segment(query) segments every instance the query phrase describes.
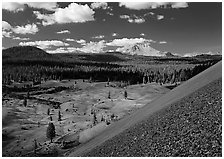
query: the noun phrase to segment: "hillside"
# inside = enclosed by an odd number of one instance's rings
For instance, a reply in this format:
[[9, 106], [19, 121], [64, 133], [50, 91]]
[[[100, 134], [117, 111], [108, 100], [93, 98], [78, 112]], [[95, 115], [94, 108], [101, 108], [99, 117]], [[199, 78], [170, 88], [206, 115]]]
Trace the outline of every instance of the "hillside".
[[[68, 152], [67, 155], [72, 156], [221, 156], [221, 107], [221, 92], [222, 62], [217, 63], [217, 64], [197, 75], [158, 99], [147, 105], [138, 111], [112, 125], [97, 137], [86, 144], [80, 146], [78, 149]], [[192, 146], [188, 144], [193, 144]]]
[[22, 58], [24, 59], [29, 58], [27, 59], [34, 58], [42, 58], [51, 57], [51, 55], [47, 53], [43, 50], [36, 47], [30, 46], [15, 46], [17, 47], [13, 47], [3, 50], [2, 55], [3, 59], [8, 58]]

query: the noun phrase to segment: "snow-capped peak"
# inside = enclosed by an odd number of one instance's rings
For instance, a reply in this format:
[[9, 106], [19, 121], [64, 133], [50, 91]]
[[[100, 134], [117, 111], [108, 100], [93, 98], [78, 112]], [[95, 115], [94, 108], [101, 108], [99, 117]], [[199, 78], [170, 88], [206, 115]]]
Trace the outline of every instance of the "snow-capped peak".
[[165, 56], [165, 54], [151, 47], [149, 42], [145, 42], [141, 43], [137, 43], [133, 45], [128, 45], [122, 48], [118, 48], [117, 51], [121, 51], [120, 52], [129, 54], [134, 55], [152, 56]]

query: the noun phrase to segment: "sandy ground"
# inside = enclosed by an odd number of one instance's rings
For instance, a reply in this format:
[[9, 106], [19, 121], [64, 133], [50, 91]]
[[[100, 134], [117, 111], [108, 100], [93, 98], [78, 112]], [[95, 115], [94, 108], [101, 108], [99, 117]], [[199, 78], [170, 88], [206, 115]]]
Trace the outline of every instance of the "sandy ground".
[[66, 156], [81, 156], [89, 151], [90, 151], [95, 148], [98, 147], [106, 141], [112, 138], [140, 122], [147, 119], [154, 113], [166, 107], [175, 102], [176, 102], [199, 89], [205, 86], [211, 82], [222, 77], [222, 63], [220, 62], [205, 71], [185, 82], [181, 85], [162, 96], [151, 102], [132, 114], [115, 123], [111, 124], [107, 129], [98, 136], [93, 139], [86, 144], [81, 145], [77, 148], [71, 150], [64, 155]]
[[[42, 99], [60, 102], [61, 104], [59, 109], [55, 109], [52, 105], [43, 103], [36, 99], [28, 100], [28, 104], [25, 108], [23, 105], [23, 100], [9, 98], [3, 101], [2, 115], [3, 123], [3, 127], [2, 131], [3, 135], [3, 156], [32, 156], [34, 148], [34, 139], [36, 139], [38, 144], [38, 153], [47, 156], [58, 155], [55, 151], [61, 154], [64, 150], [61, 147], [61, 141], [72, 142], [76, 141], [79, 143], [87, 142], [103, 131], [104, 131], [107, 126], [119, 120], [132, 113], [146, 104], [161, 96], [169, 91], [168, 89], [155, 83], [129, 86], [126, 89], [128, 93], [127, 99], [124, 98], [124, 88], [112, 87], [105, 87], [106, 83], [90, 83], [79, 80], [75, 85], [73, 80], [66, 80], [64, 81], [48, 81], [40, 86], [43, 87], [49, 87], [62, 86], [71, 87], [71, 89], [52, 94], [32, 95], [38, 99]], [[56, 136], [53, 145], [46, 137], [46, 130], [49, 122], [54, 122], [56, 130]], [[93, 113], [95, 113], [97, 118], [96, 124], [93, 124]], [[58, 113], [60, 110], [62, 117], [62, 121], [58, 121]], [[49, 108], [50, 110], [50, 115], [46, 115]], [[110, 91], [110, 99], [107, 97]], [[49, 121], [51, 116], [53, 120]]]

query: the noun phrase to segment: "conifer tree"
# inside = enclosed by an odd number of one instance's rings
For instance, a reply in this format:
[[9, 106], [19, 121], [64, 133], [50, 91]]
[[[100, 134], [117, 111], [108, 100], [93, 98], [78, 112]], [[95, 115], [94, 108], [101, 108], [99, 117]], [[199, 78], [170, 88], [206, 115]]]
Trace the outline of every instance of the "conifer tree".
[[48, 126], [46, 134], [47, 138], [48, 138], [51, 140], [51, 144], [53, 139], [56, 135], [55, 128], [54, 124], [50, 122]]
[[47, 113], [47, 115], [50, 115], [50, 108], [48, 108]]
[[23, 104], [26, 108], [27, 104], [27, 99], [25, 98], [23, 102]]
[[58, 121], [61, 121], [61, 114], [59, 109], [58, 116]]
[[127, 99], [127, 91], [125, 89], [124, 94], [124, 98]]
[[111, 99], [110, 90], [108, 94], [108, 99]]

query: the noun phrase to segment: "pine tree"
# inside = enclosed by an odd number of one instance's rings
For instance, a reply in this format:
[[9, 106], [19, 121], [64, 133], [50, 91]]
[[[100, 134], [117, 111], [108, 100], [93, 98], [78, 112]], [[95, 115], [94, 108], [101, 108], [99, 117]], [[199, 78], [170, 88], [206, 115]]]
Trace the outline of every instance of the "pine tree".
[[48, 108], [47, 113], [47, 115], [50, 115], [50, 108]]
[[51, 144], [53, 139], [56, 135], [55, 128], [54, 124], [50, 122], [48, 126], [46, 134], [47, 138], [48, 138], [51, 140]]
[[108, 94], [108, 99], [111, 99], [110, 90]]
[[96, 113], [94, 111], [93, 118], [93, 125], [96, 125], [97, 121]]
[[38, 148], [37, 141], [38, 140], [34, 139], [34, 153], [36, 156], [36, 149]]
[[58, 121], [61, 121], [61, 114], [59, 109], [58, 116]]
[[26, 108], [27, 104], [27, 99], [25, 98], [23, 102], [23, 103]]
[[30, 94], [28, 90], [27, 95], [27, 99], [31, 98], [30, 97]]
[[101, 121], [102, 123], [104, 120], [104, 118], [102, 114]]
[[124, 98], [127, 99], [127, 91], [125, 89], [124, 94]]

